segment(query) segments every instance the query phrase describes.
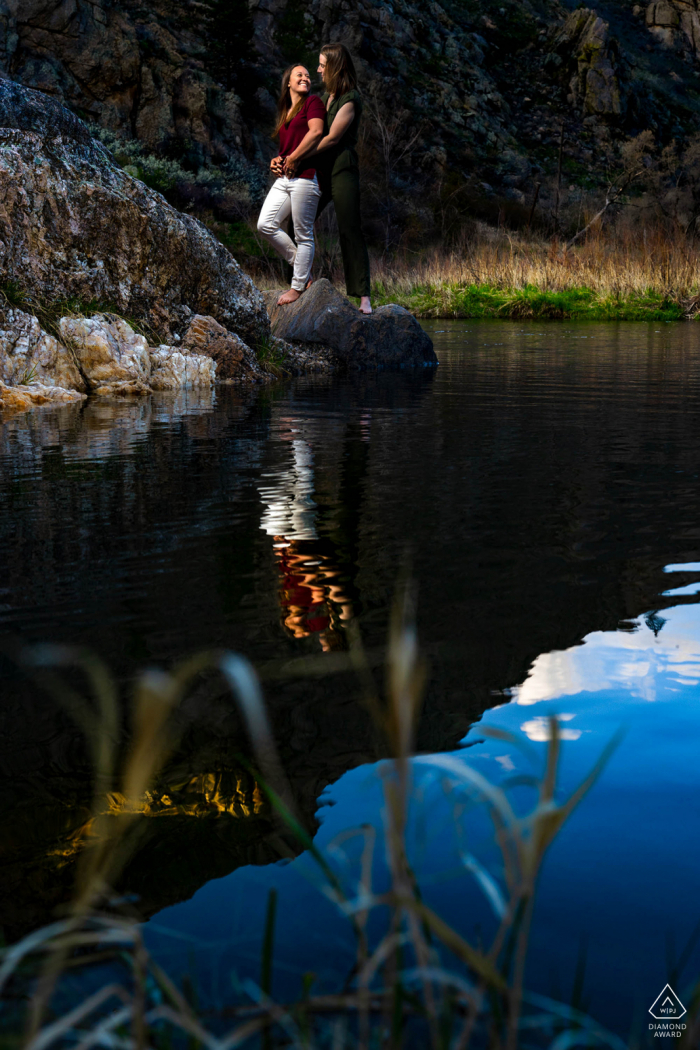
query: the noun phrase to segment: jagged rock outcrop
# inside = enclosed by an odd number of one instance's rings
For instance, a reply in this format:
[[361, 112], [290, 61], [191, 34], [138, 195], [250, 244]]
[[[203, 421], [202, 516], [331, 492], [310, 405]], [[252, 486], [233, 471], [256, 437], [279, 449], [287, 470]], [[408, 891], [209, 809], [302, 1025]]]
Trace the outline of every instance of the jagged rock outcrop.
[[317, 280], [295, 303], [278, 306], [279, 291], [267, 292], [265, 296], [275, 335], [285, 340], [332, 348], [339, 362], [346, 368], [420, 368], [438, 364], [432, 342], [415, 318], [404, 308], [394, 305], [380, 307], [368, 316], [363, 315], [325, 279]]
[[216, 377], [216, 364], [210, 356], [186, 353], [172, 347], [164, 345], [150, 351], [151, 374], [149, 380], [150, 388], [155, 391], [168, 390], [177, 390], [183, 388], [194, 388], [213, 385]]
[[619, 117], [624, 113], [625, 101], [620, 84], [616, 48], [609, 39], [609, 24], [599, 17], [595, 10], [580, 8], [569, 15], [564, 24], [554, 37], [548, 65], [556, 69], [563, 61], [565, 70], [575, 69], [569, 83], [569, 101], [581, 111], [584, 116]]
[[218, 378], [223, 379], [230, 379], [238, 377], [244, 368], [255, 369], [257, 363], [249, 348], [235, 335], [229, 332], [211, 316], [196, 315], [192, 320], [185, 334], [181, 346], [186, 350], [207, 355], [216, 362]]
[[71, 297], [108, 302], [119, 312], [146, 320], [163, 342], [171, 343], [173, 334], [191, 311], [210, 315], [250, 344], [269, 335], [269, 323], [261, 295], [228, 251], [199, 221], [172, 208], [161, 195], [116, 166], [79, 120], [51, 98], [0, 79], [0, 280], [13, 280], [40, 301]]
[[86, 385], [73, 356], [55, 337], [44, 331], [36, 317], [18, 309], [9, 309], [0, 316], [0, 380], [11, 386], [32, 385], [63, 388], [85, 393]]
[[136, 394], [148, 393], [151, 367], [147, 341], [143, 336], [136, 333], [122, 318], [97, 314], [92, 317], [65, 317], [60, 319], [58, 327], [62, 340], [72, 351], [91, 392], [99, 394], [112, 393]]
[[58, 326], [61, 336], [74, 355], [91, 393], [102, 395], [110, 394], [129, 395], [147, 394], [155, 390], [173, 390], [185, 387], [211, 386], [215, 381], [216, 365], [211, 356], [192, 353], [164, 344], [154, 348], [149, 347], [144, 336], [135, 332], [127, 322], [117, 316], [96, 314], [91, 317], [66, 317], [61, 319]]

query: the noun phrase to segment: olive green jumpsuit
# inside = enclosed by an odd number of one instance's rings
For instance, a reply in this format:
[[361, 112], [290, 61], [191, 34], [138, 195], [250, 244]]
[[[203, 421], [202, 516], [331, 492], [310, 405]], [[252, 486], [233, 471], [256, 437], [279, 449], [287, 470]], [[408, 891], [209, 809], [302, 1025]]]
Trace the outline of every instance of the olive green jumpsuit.
[[356, 149], [362, 106], [361, 94], [356, 90], [352, 90], [328, 104], [328, 91], [320, 97], [327, 107], [327, 126], [330, 131], [334, 119], [341, 107], [348, 102], [354, 103], [355, 111], [354, 119], [337, 145], [328, 151], [316, 155], [315, 160], [318, 164], [318, 177], [322, 195], [319, 202], [317, 217], [332, 199], [335, 206], [347, 294], [354, 297], [370, 296], [369, 258], [366, 243], [361, 229], [359, 171]]

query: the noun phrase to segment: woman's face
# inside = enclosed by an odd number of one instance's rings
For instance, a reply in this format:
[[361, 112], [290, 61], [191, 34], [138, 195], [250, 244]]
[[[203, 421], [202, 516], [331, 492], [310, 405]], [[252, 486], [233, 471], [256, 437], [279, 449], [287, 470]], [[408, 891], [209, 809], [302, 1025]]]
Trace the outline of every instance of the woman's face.
[[320, 53], [319, 58], [319, 65], [317, 71], [320, 75], [323, 82], [325, 82], [325, 72], [327, 63], [326, 56]]
[[296, 66], [292, 72], [289, 82], [290, 89], [300, 94], [305, 94], [309, 92], [310, 88], [310, 75], [304, 66]]

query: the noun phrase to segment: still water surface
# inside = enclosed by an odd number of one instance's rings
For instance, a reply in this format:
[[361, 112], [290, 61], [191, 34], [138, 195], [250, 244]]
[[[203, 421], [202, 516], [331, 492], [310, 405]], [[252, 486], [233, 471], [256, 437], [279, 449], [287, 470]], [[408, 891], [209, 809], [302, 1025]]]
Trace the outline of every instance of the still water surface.
[[[512, 730], [543, 754], [548, 714], [559, 713], [565, 734], [561, 790], [572, 790], [619, 727], [626, 735], [599, 782], [561, 834], [545, 864], [532, 942], [529, 986], [570, 1001], [576, 965], [585, 959], [584, 1006], [623, 1035], [645, 1018], [700, 918], [700, 691], [700, 337], [692, 325], [583, 325], [441, 322], [431, 327], [441, 365], [435, 374], [300, 379], [268, 390], [154, 398], [144, 403], [96, 403], [16, 417], [0, 427], [0, 629], [4, 644], [0, 717], [1, 925], [12, 938], [45, 921], [67, 896], [92, 794], [89, 759], [72, 723], [18, 673], [10, 655], [23, 644], [45, 640], [87, 644], [106, 658], [125, 687], [138, 668], [215, 645], [247, 654], [262, 673], [273, 723], [298, 807], [312, 832], [320, 809], [319, 844], [362, 821], [381, 822], [376, 763], [387, 751], [360, 704], [354, 676], [334, 669], [354, 620], [379, 671], [395, 581], [408, 561], [419, 588], [418, 629], [431, 673], [416, 746], [423, 755], [459, 750], [493, 780], [525, 769], [518, 749], [483, 737], [484, 723]], [[240, 761], [241, 727], [221, 682], [212, 677], [201, 680], [182, 714], [183, 741], [144, 811], [146, 834], [124, 885], [139, 895], [151, 945], [176, 975], [196, 964], [203, 995], [218, 1003], [230, 985], [230, 973], [258, 976], [261, 925], [270, 886], [279, 890], [277, 993], [294, 993], [307, 970], [328, 983], [347, 972], [353, 949], [347, 929], [317, 890], [308, 857], [274, 864], [299, 851], [279, 833]], [[477, 887], [461, 868], [444, 791], [427, 763], [414, 771], [422, 804], [411, 832], [414, 856], [430, 904], [468, 935], [491, 920]], [[689, 951], [675, 990], [684, 998], [700, 967], [697, 949]], [[310, 655], [334, 672], [308, 678], [293, 661]]]

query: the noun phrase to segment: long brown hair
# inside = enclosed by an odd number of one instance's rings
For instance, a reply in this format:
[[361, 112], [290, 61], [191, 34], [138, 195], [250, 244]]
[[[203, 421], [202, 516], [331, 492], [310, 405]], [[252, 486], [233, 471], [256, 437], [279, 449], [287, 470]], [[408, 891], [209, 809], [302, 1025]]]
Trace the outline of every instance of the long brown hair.
[[309, 96], [302, 97], [290, 112], [291, 102], [291, 94], [289, 86], [292, 73], [295, 69], [300, 67], [306, 69], [302, 63], [294, 63], [285, 70], [282, 76], [280, 92], [277, 103], [277, 119], [274, 132], [273, 137], [277, 136], [282, 126], [290, 120], [298, 113]]
[[326, 58], [324, 84], [329, 93], [337, 99], [357, 87], [357, 77], [353, 61], [349, 51], [342, 43], [333, 43], [322, 46], [320, 53]]

